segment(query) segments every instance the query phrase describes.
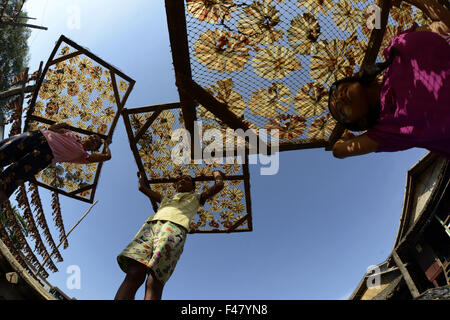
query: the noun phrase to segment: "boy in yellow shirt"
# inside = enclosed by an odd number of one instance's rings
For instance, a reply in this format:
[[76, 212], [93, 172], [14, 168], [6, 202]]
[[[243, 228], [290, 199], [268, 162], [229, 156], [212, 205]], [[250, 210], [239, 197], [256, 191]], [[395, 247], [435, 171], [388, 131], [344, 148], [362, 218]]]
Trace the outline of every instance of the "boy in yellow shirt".
[[162, 197], [160, 193], [152, 190], [146, 185], [143, 178], [139, 176], [139, 190], [156, 202], [160, 203], [157, 213], [149, 217], [129, 245], [121, 252], [117, 258], [119, 266], [126, 274], [125, 279], [118, 290], [115, 297], [116, 300], [133, 299], [138, 289], [143, 283], [148, 273], [148, 277], [146, 283], [145, 300], [160, 300], [164, 285], [172, 274], [183, 250], [190, 223], [193, 219], [199, 207], [224, 188], [223, 173], [217, 170], [213, 172], [215, 183], [212, 187], [200, 194], [195, 193], [195, 183], [190, 176], [183, 176], [176, 182], [175, 187], [177, 192], [175, 195]]

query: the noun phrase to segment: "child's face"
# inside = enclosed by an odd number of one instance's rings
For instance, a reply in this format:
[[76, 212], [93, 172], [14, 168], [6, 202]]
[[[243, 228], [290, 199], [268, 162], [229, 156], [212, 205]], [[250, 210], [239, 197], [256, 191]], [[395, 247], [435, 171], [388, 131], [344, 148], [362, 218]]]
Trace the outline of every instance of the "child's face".
[[338, 116], [340, 121], [346, 123], [350, 123], [359, 121], [365, 117], [369, 110], [366, 90], [357, 82], [344, 82], [339, 85], [334, 93], [330, 107], [333, 114]]
[[194, 183], [191, 177], [187, 176], [181, 178], [180, 179], [177, 183], [176, 181], [176, 188], [177, 192], [190, 192], [194, 190], [195, 189], [194, 184]]

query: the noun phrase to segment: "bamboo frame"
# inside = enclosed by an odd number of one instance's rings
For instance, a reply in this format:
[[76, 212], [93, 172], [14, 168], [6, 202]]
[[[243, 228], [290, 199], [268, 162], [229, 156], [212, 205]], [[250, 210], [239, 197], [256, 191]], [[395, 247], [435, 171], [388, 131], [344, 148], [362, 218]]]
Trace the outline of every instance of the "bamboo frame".
[[[122, 110], [135, 84], [134, 80], [122, 72], [118, 69], [63, 35], [61, 35], [51, 53], [36, 83], [36, 86], [30, 103], [30, 107], [27, 113], [24, 132], [28, 130], [31, 121], [52, 125], [55, 121], [34, 115], [33, 114], [39, 91], [42, 85], [46, 75], [50, 67], [58, 63], [82, 54], [86, 56], [110, 72], [114, 95], [117, 107], [116, 114], [106, 135], [76, 127], [70, 126], [70, 130], [84, 135], [96, 134], [105, 139], [112, 139], [113, 134]], [[99, 163], [95, 174], [94, 181], [90, 186], [82, 187], [74, 191], [69, 192], [38, 182], [37, 184], [42, 187], [61, 194], [71, 198], [92, 204], [94, 200], [95, 194], [103, 163]], [[121, 99], [116, 81], [116, 75], [127, 81], [129, 85], [125, 93]], [[76, 51], [68, 54], [61, 57], [55, 58], [58, 50], [62, 44], [66, 44], [75, 49]], [[78, 195], [78, 193], [91, 189], [89, 199]]]
[[[235, 129], [240, 128], [245, 130], [248, 126], [230, 110], [228, 105], [219, 101], [193, 80], [190, 63], [189, 47], [187, 38], [188, 32], [186, 21], [186, 14], [183, 0], [165, 0], [166, 12], [174, 66], [175, 72], [176, 82], [180, 95], [180, 99], [185, 117], [186, 128], [188, 128], [192, 137], [191, 124], [187, 121], [191, 121], [195, 117], [185, 115], [185, 112], [192, 112], [192, 100], [201, 104], [221, 121], [231, 128]], [[374, 63], [382, 42], [388, 20], [391, 3], [391, 0], [381, 0], [381, 28], [372, 30], [368, 46], [362, 65]], [[341, 137], [344, 132], [344, 127], [338, 123], [327, 140], [310, 141], [305, 143], [293, 143], [285, 142], [279, 143], [279, 152], [285, 151], [315, 148], [325, 148], [325, 150], [330, 151], [337, 140]]]
[[[165, 110], [180, 108], [180, 104], [168, 104], [164, 105], [160, 105], [143, 107], [132, 109], [123, 109], [122, 114], [130, 145], [139, 172], [151, 189], [151, 185], [155, 184], [172, 183], [178, 180], [177, 178], [149, 179], [148, 180], [146, 172], [137, 148], [138, 138], [142, 137], [144, 127], [146, 131], [164, 109]], [[228, 229], [205, 229], [193, 231], [189, 231], [189, 233], [219, 233], [242, 232], [247, 232], [253, 230], [252, 224], [251, 211], [250, 184], [250, 177], [248, 165], [248, 152], [245, 153], [245, 162], [242, 166], [243, 174], [239, 175], [227, 176], [223, 180], [239, 180], [244, 182], [244, 190], [246, 205], [246, 210], [247, 214]], [[146, 113], [148, 112], [154, 112], [145, 123], [143, 128], [141, 128], [136, 135], [134, 135], [129, 117], [133, 114]], [[214, 177], [204, 176], [194, 177], [193, 181], [197, 182], [214, 181]], [[151, 201], [153, 209], [155, 212], [159, 209], [157, 203], [152, 200]], [[248, 228], [236, 229], [246, 221], [248, 221]]]

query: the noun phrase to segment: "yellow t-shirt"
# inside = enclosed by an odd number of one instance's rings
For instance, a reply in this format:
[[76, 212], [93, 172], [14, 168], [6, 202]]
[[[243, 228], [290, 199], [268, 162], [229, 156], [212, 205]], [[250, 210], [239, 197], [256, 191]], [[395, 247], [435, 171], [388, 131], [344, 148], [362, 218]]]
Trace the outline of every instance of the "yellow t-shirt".
[[189, 226], [195, 215], [197, 211], [200, 206], [200, 194], [193, 192], [186, 192], [182, 193], [178, 193], [172, 196], [164, 196], [161, 202], [158, 211], [148, 220], [165, 220], [173, 222], [182, 226], [188, 230], [190, 229]]

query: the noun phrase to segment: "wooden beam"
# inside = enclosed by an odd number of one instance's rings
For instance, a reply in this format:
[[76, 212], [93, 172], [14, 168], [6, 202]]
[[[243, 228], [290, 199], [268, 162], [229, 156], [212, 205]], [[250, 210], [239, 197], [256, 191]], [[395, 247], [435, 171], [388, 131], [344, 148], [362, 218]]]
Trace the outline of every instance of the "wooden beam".
[[151, 112], [159, 110], [167, 110], [181, 108], [181, 104], [179, 102], [177, 103], [171, 103], [158, 105], [141, 107], [135, 108], [130, 109], [124, 108], [122, 112], [126, 115], [140, 113]]
[[154, 121], [155, 121], [157, 117], [161, 114], [162, 110], [157, 110], [159, 111], [154, 111], [154, 112], [147, 120], [143, 126], [144, 127], [141, 127], [134, 138], [134, 139], [137, 144], [143, 135]]
[[[189, 234], [202, 234], [202, 233], [206, 234], [217, 233], [221, 233], [225, 234], [226, 233], [231, 233], [227, 230], [229, 229], [201, 229], [203, 230], [189, 231]], [[241, 232], [250, 232], [253, 230], [249, 229], [236, 229], [232, 231], [234, 232], [232, 233]]]
[[[368, 45], [368, 48], [364, 57], [361, 67], [375, 63], [378, 53], [380, 49], [385, 32], [387, 24], [388, 24], [389, 13], [391, 6], [391, 0], [381, 0], [380, 17], [380, 29], [374, 28], [371, 33]], [[329, 152], [333, 146], [342, 135], [346, 129], [342, 125], [338, 123], [333, 130], [332, 134], [330, 136], [327, 147], [324, 149]]]
[[[106, 139], [107, 137], [106, 135], [98, 133], [75, 127], [69, 125], [69, 130], [80, 133], [81, 134], [90, 135], [95, 134], [99, 136], [103, 139]], [[50, 125], [57, 123], [53, 120], [48, 119], [33, 115], [32, 115], [28, 118], [32, 121], [34, 121], [32, 120]]]
[[249, 215], [247, 219], [248, 223], [248, 227], [251, 232], [253, 230], [252, 209], [251, 193], [250, 182], [250, 177], [248, 159], [248, 155], [246, 155], [245, 162], [242, 167], [243, 171], [244, 179], [244, 186], [246, 205], [247, 214]]
[[[176, 182], [180, 179], [178, 178], [164, 178], [160, 179], [150, 179], [149, 182], [151, 184], [172, 183]], [[214, 177], [210, 176], [199, 176], [198, 177], [194, 177], [191, 179], [195, 182], [214, 181], [215, 181]], [[225, 181], [230, 180], [244, 180], [246, 176], [242, 175], [237, 175], [233, 176], [226, 176], [222, 179]]]
[[[133, 135], [133, 132], [130, 121], [125, 111], [123, 118], [124, 122], [126, 131], [128, 136], [130, 148], [131, 148], [138, 170], [144, 178], [146, 182], [148, 182], [145, 169], [139, 155], [139, 150], [137, 149], [136, 142]], [[150, 199], [151, 204], [154, 211], [155, 212], [157, 212], [158, 208], [157, 202], [152, 199]]]
[[[189, 46], [187, 36], [187, 29], [184, 2], [184, 0], [165, 0], [166, 13], [169, 32], [169, 36], [172, 53], [172, 58], [174, 67], [177, 86], [179, 82], [177, 76], [179, 74], [183, 74], [188, 78], [192, 79], [190, 64]], [[190, 95], [185, 93], [178, 87], [179, 94], [183, 112], [184, 125], [192, 137], [194, 136], [194, 122], [196, 119], [195, 102]]]
[[54, 60], [50, 62], [50, 66], [58, 63], [75, 57], [82, 54], [82, 52], [80, 51], [76, 51], [71, 53], [55, 59]]
[[1, 20], [0, 22], [0, 26], [4, 25], [8, 25], [18, 27], [26, 27], [31, 28], [44, 30], [48, 30], [48, 28], [46, 27], [34, 25], [24, 23], [20, 23], [16, 22], [8, 21]]
[[378, 53], [382, 43], [388, 21], [390, 8], [391, 8], [391, 0], [381, 0], [380, 9], [380, 29], [375, 28], [372, 30], [368, 45], [368, 48], [365, 55], [361, 66], [369, 65], [375, 63]]
[[36, 181], [36, 184], [41, 187], [45, 188], [56, 193], [61, 194], [74, 199], [89, 203], [92, 203], [91, 200], [75, 195], [73, 195], [70, 193], [65, 191], [43, 183], [38, 181]]
[[[128, 76], [118, 69], [107, 62], [76, 43], [63, 35], [62, 34], [59, 41], [64, 42], [68, 44], [77, 50], [81, 51], [82, 53], [96, 62], [106, 68], [118, 75], [125, 80], [129, 82], [134, 82], [134, 80]], [[57, 48], [60, 46], [58, 45], [55, 47]]]
[[219, 101], [207, 91], [193, 80], [188, 78], [184, 75], [179, 74], [177, 77], [178, 83], [179, 88], [183, 91], [190, 95], [199, 103], [203, 106], [209, 111], [214, 114], [214, 116], [224, 123], [229, 127], [233, 129], [243, 129], [245, 132], [249, 127], [240, 118], [229, 109], [228, 105]]
[[230, 232], [235, 231], [237, 227], [238, 228], [241, 225], [246, 221], [247, 221], [250, 216], [250, 215], [248, 212], [244, 217], [240, 219], [236, 222], [229, 228], [225, 231]]
[[[0, 93], [0, 99], [3, 99], [8, 98], [13, 96], [18, 95], [22, 93], [22, 85], [21, 87], [17, 87], [11, 88], [5, 91], [1, 92]], [[34, 85], [30, 85], [32, 86], [26, 86], [23, 91], [25, 93], [29, 93], [33, 92], [36, 86]]]
[[419, 292], [407, 269], [398, 255], [397, 251], [394, 249], [392, 252], [392, 256], [396, 264], [400, 270], [410, 291], [413, 298], [417, 298], [419, 296]]

